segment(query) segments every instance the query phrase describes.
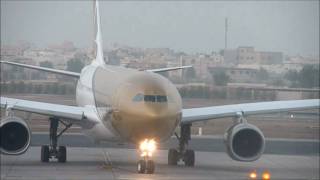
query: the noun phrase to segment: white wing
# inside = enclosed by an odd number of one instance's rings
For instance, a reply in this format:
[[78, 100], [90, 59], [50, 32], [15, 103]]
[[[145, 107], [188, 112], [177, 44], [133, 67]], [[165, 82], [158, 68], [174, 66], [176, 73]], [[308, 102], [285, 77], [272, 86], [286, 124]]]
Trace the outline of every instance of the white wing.
[[80, 73], [73, 72], [69, 71], [61, 70], [50, 68], [43, 67], [31, 65], [24, 64], [13, 62], [4, 61], [0, 61], [0, 63], [16, 66], [22, 67], [25, 68], [33, 69], [42, 71], [54, 73], [62, 75], [66, 75], [71, 77], [78, 78], [80, 77]]
[[94, 113], [94, 109], [92, 109], [88, 107], [80, 107], [63, 105], [33, 101], [17, 99], [2, 97], [1, 98], [1, 108], [9, 108], [13, 110], [15, 110], [33, 113], [50, 116], [55, 117], [63, 118], [65, 120], [74, 122], [79, 124], [84, 123], [88, 123], [89, 119], [87, 117], [93, 113]]
[[283, 111], [299, 110], [310, 109], [314, 109], [318, 108], [319, 110], [320, 100], [318, 99], [311, 99], [309, 100], [302, 100], [280, 101], [262, 102], [254, 103], [250, 103], [238, 104], [218, 106], [198, 108], [183, 109], [182, 116], [182, 124], [186, 124], [195, 122], [199, 121], [203, 121], [217, 118], [230, 117], [236, 117], [240, 114], [244, 114], [245, 116], [250, 115], [260, 114], [273, 113]]
[[177, 67], [171, 67], [165, 68], [153, 69], [145, 70], [148, 72], [152, 72], [156, 73], [170, 71], [176, 70], [183, 69], [191, 68], [193, 66], [179, 66]]

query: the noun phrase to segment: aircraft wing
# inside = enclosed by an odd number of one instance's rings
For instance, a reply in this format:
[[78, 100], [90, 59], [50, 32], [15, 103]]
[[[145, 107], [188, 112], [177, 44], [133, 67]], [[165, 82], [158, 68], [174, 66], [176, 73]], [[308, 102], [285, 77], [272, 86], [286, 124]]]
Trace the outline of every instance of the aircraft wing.
[[177, 67], [173, 67], [163, 68], [155, 69], [145, 70], [148, 72], [155, 72], [153, 73], [163, 72], [176, 70], [190, 68], [193, 66], [179, 66]]
[[183, 109], [182, 114], [182, 119], [181, 124], [189, 124], [194, 122], [203, 121], [219, 118], [228, 117], [237, 117], [241, 115], [247, 116], [250, 115], [262, 114], [273, 113], [284, 111], [298, 110], [313, 109], [319, 109], [320, 103], [320, 99], [312, 99], [308, 100], [301, 100], [279, 101], [262, 102], [252, 103], [237, 104], [229, 105], [215, 106], [209, 107], [195, 108], [187, 109]]
[[80, 107], [63, 105], [33, 101], [17, 99], [9, 98], [5, 97], [1, 97], [1, 108], [3, 108], [27, 112], [44, 115], [52, 117], [58, 117], [63, 119], [67, 121], [73, 122], [81, 124], [83, 122], [87, 122], [87, 116], [93, 113], [94, 111], [95, 110], [88, 107]]
[[32, 69], [44, 71], [58, 74], [65, 75], [73, 77], [78, 78], [80, 77], [80, 73], [73, 72], [69, 71], [61, 70], [50, 68], [42, 67], [38, 66], [30, 65], [19, 63], [4, 61], [0, 61], [0, 63], [11, 65], [18, 66], [20, 67]]

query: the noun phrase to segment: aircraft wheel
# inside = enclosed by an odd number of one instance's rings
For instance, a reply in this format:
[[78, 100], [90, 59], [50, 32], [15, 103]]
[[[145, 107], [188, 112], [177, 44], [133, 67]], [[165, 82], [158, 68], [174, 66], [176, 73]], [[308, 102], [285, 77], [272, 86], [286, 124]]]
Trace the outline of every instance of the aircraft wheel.
[[49, 157], [50, 153], [49, 150], [49, 146], [45, 145], [41, 146], [41, 161], [44, 162], [49, 162]]
[[58, 162], [63, 163], [67, 162], [66, 161], [66, 147], [64, 146], [59, 146], [58, 153]]
[[169, 149], [168, 154], [168, 165], [177, 165], [178, 159], [178, 155], [179, 155], [177, 150], [175, 149]]
[[155, 169], [155, 164], [153, 160], [149, 160], [148, 159], [147, 164], [146, 170], [148, 174], [153, 174]]
[[188, 150], [190, 149], [186, 150], [184, 157], [184, 161], [186, 166], [194, 166], [195, 158], [195, 154], [193, 150]]
[[144, 173], [146, 169], [146, 162], [143, 160], [139, 160], [137, 164], [137, 169], [138, 173]]

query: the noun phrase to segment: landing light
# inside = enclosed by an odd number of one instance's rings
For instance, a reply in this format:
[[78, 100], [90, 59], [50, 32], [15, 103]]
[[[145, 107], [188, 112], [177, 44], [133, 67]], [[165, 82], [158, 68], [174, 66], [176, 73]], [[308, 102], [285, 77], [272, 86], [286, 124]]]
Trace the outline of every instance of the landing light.
[[262, 175], [262, 179], [265, 180], [270, 180], [270, 176], [271, 177], [269, 172], [264, 172]]
[[249, 174], [250, 179], [254, 180], [255, 179], [257, 178], [257, 173], [254, 171]]
[[[262, 180], [270, 180], [271, 178], [271, 176], [269, 172], [265, 171], [261, 174]], [[257, 180], [258, 176], [257, 172], [255, 170], [249, 173], [249, 179], [252, 180]]]
[[152, 139], [148, 140], [150, 139], [145, 139], [144, 141], [140, 142], [140, 144], [139, 148], [141, 153], [141, 157], [150, 157], [154, 154], [153, 153], [156, 149], [156, 141]]

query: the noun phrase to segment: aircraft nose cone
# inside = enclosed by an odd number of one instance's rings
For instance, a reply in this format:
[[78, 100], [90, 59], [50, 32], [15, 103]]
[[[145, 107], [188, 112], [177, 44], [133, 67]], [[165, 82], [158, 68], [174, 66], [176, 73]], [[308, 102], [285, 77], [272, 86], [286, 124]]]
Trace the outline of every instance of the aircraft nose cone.
[[159, 121], [164, 121], [172, 116], [173, 114], [169, 108], [166, 104], [159, 105], [149, 104], [145, 104], [141, 105], [134, 105], [129, 108], [123, 109], [120, 111], [122, 112], [121, 115], [122, 117], [134, 122], [153, 123]]
[[174, 86], [170, 85], [170, 83], [159, 75], [142, 72], [134, 75], [128, 78], [126, 83], [123, 84], [118, 90], [113, 103], [112, 108], [116, 110], [113, 114], [112, 124], [114, 128], [120, 135], [120, 136], [132, 141], [140, 141], [145, 138], [164, 139], [170, 137], [180, 119], [181, 105], [181, 99], [179, 99], [179, 95]]
[[171, 135], [171, 133], [177, 124], [179, 114], [175, 113], [166, 106], [161, 107], [159, 106], [146, 105], [141, 106], [133, 106], [129, 108], [121, 110], [116, 117], [113, 122], [115, 128], [122, 136], [127, 138], [133, 141], [140, 141], [141, 139], [150, 138], [158, 139], [159, 140], [167, 137]]
[[146, 105], [143, 109], [143, 111], [141, 115], [144, 117], [142, 118], [149, 119], [151, 121], [155, 121], [160, 119], [165, 118], [169, 115], [170, 115], [170, 110], [167, 105], [158, 106], [152, 105], [154, 106], [150, 106]]

